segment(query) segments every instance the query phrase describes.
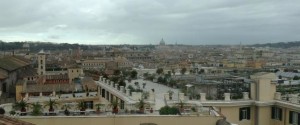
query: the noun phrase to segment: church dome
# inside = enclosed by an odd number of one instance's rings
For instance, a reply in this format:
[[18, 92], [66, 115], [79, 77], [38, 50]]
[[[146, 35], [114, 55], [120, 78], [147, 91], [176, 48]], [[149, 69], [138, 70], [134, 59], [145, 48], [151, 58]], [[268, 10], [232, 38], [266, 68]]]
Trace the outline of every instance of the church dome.
[[165, 45], [165, 42], [163, 38], [162, 38], [160, 42], [160, 45]]

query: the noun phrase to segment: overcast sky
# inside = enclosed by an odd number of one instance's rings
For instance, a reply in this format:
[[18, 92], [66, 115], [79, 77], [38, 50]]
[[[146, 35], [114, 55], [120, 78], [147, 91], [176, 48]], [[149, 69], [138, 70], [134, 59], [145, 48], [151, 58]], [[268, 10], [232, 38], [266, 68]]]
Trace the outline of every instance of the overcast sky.
[[0, 0], [0, 40], [9, 41], [25, 41], [25, 40], [75, 43], [88, 44], [158, 44], [163, 37], [167, 44], [172, 44], [176, 43], [181, 44], [240, 44], [238, 43], [246, 44], [300, 40], [300, 0], [287, 1], [285, 0]]

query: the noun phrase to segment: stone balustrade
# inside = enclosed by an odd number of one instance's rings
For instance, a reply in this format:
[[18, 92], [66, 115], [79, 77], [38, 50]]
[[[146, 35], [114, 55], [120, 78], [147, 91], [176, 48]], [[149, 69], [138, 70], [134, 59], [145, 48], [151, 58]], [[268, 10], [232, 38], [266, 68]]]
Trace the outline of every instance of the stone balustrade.
[[243, 92], [243, 99], [245, 100], [249, 100], [249, 93], [247, 92]]
[[200, 101], [206, 101], [206, 93], [200, 93]]
[[126, 91], [126, 95], [129, 96], [130, 96], [130, 89], [127, 88]]
[[281, 93], [280, 92], [276, 92], [274, 96], [274, 99], [277, 100], [281, 100]]
[[299, 103], [298, 98], [298, 94], [290, 94], [289, 97], [290, 95], [289, 102], [291, 103], [298, 104]]
[[119, 84], [114, 84], [114, 88], [117, 89], [118, 89]]
[[231, 100], [230, 97], [230, 93], [224, 93], [224, 100], [226, 101], [230, 101]]
[[124, 86], [120, 86], [120, 92], [123, 93], [124, 93], [125, 89], [125, 87]]
[[186, 100], [185, 99], [184, 96], [184, 93], [179, 93], [178, 95], [178, 99], [182, 101]]

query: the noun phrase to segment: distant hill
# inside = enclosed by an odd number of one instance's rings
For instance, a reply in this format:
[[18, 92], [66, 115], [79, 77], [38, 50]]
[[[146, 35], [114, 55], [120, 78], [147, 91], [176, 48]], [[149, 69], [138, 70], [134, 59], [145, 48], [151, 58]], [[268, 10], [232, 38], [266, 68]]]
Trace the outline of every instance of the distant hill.
[[[5, 42], [0, 40], [0, 51], [14, 51], [12, 50], [22, 49], [24, 44], [26, 43], [29, 44], [31, 53], [32, 52], [39, 52], [41, 49], [53, 51], [54, 50], [61, 50], [78, 49], [79, 46], [81, 50], [103, 50], [103, 49], [107, 50], [111, 50], [112, 48], [113, 47], [109, 47], [106, 45], [89, 45], [79, 44], [61, 43], [43, 42], [35, 42], [31, 41], [21, 42]], [[109, 45], [109, 46], [113, 46], [115, 48], [121, 48], [125, 46], [130, 49], [134, 50], [139, 49], [146, 49], [150, 48], [152, 49], [156, 47], [153, 45], [127, 45], [123, 44], [125, 45]], [[136, 47], [138, 46], [139, 48]]]
[[293, 41], [291, 42], [286, 42], [272, 43], [258, 44], [251, 45], [249, 46], [256, 47], [265, 47], [280, 48], [289, 48], [296, 47], [300, 47], [300, 41]]
[[60, 50], [77, 49], [79, 47], [84, 50], [88, 49], [90, 47], [86, 45], [72, 44], [64, 43], [56, 44], [58, 43], [42, 42], [4, 42], [0, 40], [0, 51], [10, 51], [20, 49], [22, 49], [24, 44], [27, 43], [28, 43], [30, 47], [30, 51], [33, 52], [37, 52], [41, 50], [41, 49], [48, 50]]

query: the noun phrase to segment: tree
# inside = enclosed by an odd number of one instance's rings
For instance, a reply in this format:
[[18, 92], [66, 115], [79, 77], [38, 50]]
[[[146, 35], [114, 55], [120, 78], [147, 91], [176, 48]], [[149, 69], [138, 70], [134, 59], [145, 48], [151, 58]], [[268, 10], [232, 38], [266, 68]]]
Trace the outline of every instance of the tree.
[[164, 81], [165, 80], [161, 77], [159, 77], [157, 81], [159, 83], [163, 83]]
[[176, 81], [172, 79], [171, 79], [169, 83], [169, 86], [174, 87], [172, 86], [176, 85]]
[[171, 76], [171, 74], [165, 74], [164, 77], [166, 78], [170, 78]]
[[162, 115], [175, 115], [180, 114], [179, 110], [177, 109], [179, 108], [173, 107], [165, 106], [161, 108], [160, 107], [159, 114]]
[[64, 111], [65, 115], [69, 116], [70, 115], [70, 111], [69, 110], [67, 110], [71, 108], [70, 104], [64, 104], [62, 107], [62, 109], [66, 109]]
[[121, 79], [118, 84], [120, 85], [118, 86], [124, 86], [125, 88], [126, 84], [127, 83], [123, 80], [125, 79]]
[[[26, 109], [29, 105], [29, 103], [28, 103], [22, 99], [21, 101], [15, 103], [13, 106], [14, 109], [19, 110], [22, 112], [26, 112]], [[26, 115], [26, 113], [21, 113], [21, 115]]]
[[46, 102], [45, 107], [48, 106], [49, 106], [49, 112], [53, 112], [54, 111], [54, 107], [57, 107], [58, 103], [54, 100], [51, 100], [51, 97], [50, 100]]
[[112, 107], [112, 113], [118, 113], [118, 108], [119, 104], [118, 100], [113, 100], [109, 106]]
[[160, 75], [161, 73], [162, 75], [164, 71], [163, 68], [158, 68], [156, 71], [156, 73]]
[[167, 75], [171, 76], [171, 71], [168, 71]]
[[184, 73], [188, 70], [186, 68], [182, 68], [181, 71], [182, 76], [184, 74], [186, 74]]
[[1, 107], [0, 108], [0, 115], [1, 115], [5, 114], [5, 110]]
[[294, 76], [293, 80], [299, 80], [300, 78], [299, 76]]
[[201, 70], [197, 73], [200, 74], [201, 74], [205, 72], [205, 70], [203, 69], [199, 69]]
[[146, 91], [142, 93], [142, 98], [144, 99], [148, 99], [148, 98], [150, 94], [148, 91]]
[[33, 116], [37, 116], [42, 115], [42, 110], [41, 112], [42, 108], [42, 106], [43, 105], [39, 104], [39, 102], [38, 102], [31, 104], [32, 106], [32, 114]]
[[143, 76], [145, 78], [147, 78], [149, 75], [148, 71], [147, 73], [144, 73]]
[[137, 77], [137, 72], [138, 71], [135, 70], [131, 71], [131, 77], [132, 79], [136, 79]]
[[184, 113], [184, 107], [188, 104], [186, 103], [181, 100], [177, 103], [176, 102], [176, 106], [178, 106], [178, 107], [182, 113], [183, 111]]
[[173, 70], [171, 71], [174, 76], [176, 72], [175, 73], [175, 69], [171, 69]]
[[194, 74], [195, 72], [195, 71], [191, 69], [189, 72], [191, 73], [189, 74]]
[[119, 76], [121, 73], [121, 71], [117, 69], [116, 71], [115, 69], [113, 74], [116, 76]]
[[112, 83], [117, 83], [119, 81], [119, 77], [115, 76], [114, 76], [109, 79], [112, 81], [114, 82]]
[[101, 107], [105, 106], [105, 104], [101, 104], [99, 103], [94, 105], [97, 107], [97, 113], [101, 113], [100, 112]]
[[123, 70], [121, 71], [123, 76], [126, 77], [130, 75], [130, 71], [127, 70]]
[[[85, 111], [86, 110], [86, 106], [84, 101], [81, 101], [77, 104], [77, 108], [81, 111]], [[83, 114], [85, 113], [80, 113]]]
[[172, 97], [174, 93], [174, 91], [170, 90], [168, 91], [169, 97], [169, 99], [172, 100]]
[[150, 105], [143, 100], [145, 99], [140, 99], [139, 102], [136, 103], [136, 107], [139, 108], [140, 112], [140, 113], [144, 113], [144, 110], [145, 106], [149, 106]]

